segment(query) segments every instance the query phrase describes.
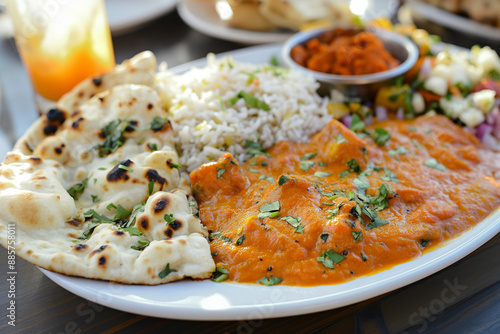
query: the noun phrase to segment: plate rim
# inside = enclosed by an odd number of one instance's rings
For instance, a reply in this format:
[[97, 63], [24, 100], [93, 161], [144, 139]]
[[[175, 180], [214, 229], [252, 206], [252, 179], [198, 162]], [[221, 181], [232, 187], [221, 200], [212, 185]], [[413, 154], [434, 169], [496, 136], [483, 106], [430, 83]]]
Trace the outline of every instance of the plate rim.
[[[416, 282], [441, 270], [459, 261], [486, 243], [500, 232], [500, 206], [481, 222], [419, 257], [407, 262], [396, 265], [389, 269], [339, 284], [314, 287], [294, 287], [282, 286], [266, 287], [255, 284], [231, 283], [214, 283], [209, 280], [199, 281], [190, 281], [186, 280], [155, 286], [130, 286], [117, 283], [63, 275], [39, 268], [47, 277], [63, 288], [79, 296], [102, 305], [122, 311], [148, 316], [184, 320], [216, 320], [220, 321], [231, 320], [249, 320], [308, 314], [337, 308], [372, 298]], [[298, 296], [306, 296], [313, 292], [313, 297], [282, 301], [269, 299], [255, 303], [240, 304], [218, 309], [205, 308], [202, 299], [193, 305], [188, 302], [174, 301], [160, 303], [150, 300], [145, 300], [134, 294], [114, 294], [110, 287], [128, 289], [132, 291], [136, 289], [158, 289], [158, 291], [172, 291], [182, 289], [196, 293], [203, 290], [206, 299], [224, 296], [224, 292], [230, 294], [248, 290], [253, 293], [258, 292], [259, 296], [273, 294], [287, 294], [294, 293]], [[279, 52], [282, 44], [270, 44], [244, 48], [219, 54], [216, 57], [232, 56], [236, 61], [257, 54], [264, 54], [268, 57]], [[203, 66], [206, 62], [206, 58], [201, 58], [169, 69], [176, 74], [191, 68]], [[258, 312], [264, 309], [273, 309], [270, 313]]]

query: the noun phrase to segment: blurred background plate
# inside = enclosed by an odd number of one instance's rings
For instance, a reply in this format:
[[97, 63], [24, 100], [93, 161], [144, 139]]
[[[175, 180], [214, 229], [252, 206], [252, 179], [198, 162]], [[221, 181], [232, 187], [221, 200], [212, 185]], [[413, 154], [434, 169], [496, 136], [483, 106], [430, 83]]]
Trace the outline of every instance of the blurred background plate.
[[411, 0], [406, 3], [402, 11], [407, 10], [412, 21], [417, 22], [422, 20], [426, 20], [434, 23], [438, 25], [443, 26], [468, 35], [490, 41], [500, 42], [500, 29], [480, 23], [462, 16], [449, 12], [429, 4], [415, 0]]
[[177, 8], [180, 16], [190, 27], [204, 34], [214, 37], [230, 41], [246, 44], [253, 44], [268, 43], [283, 42], [291, 36], [293, 32], [289, 30], [276, 30], [268, 32], [263, 32], [247, 30], [232, 28], [220, 19], [215, 9], [214, 0], [182, 0], [179, 4]]
[[106, 9], [111, 32], [114, 35], [125, 33], [143, 25], [159, 17], [172, 11], [180, 0], [146, 0], [142, 1], [132, 0], [106, 0]]

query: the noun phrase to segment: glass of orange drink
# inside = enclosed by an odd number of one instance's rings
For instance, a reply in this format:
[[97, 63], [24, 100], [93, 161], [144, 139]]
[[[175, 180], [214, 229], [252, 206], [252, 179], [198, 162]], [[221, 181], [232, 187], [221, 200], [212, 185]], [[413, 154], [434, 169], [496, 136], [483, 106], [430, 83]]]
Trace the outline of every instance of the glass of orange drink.
[[23, 62], [31, 79], [36, 95], [38, 108], [42, 112], [81, 81], [88, 77], [101, 74], [110, 70], [115, 64], [113, 48], [103, 0], [6, 0], [7, 10], [14, 24], [16, 44]]

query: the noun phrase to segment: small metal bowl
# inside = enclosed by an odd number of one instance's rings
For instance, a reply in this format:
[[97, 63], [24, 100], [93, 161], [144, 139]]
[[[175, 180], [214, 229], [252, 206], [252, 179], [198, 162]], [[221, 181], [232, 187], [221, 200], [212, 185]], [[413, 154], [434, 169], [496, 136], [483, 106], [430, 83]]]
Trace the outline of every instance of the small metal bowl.
[[282, 51], [282, 59], [288, 67], [311, 75], [320, 83], [320, 87], [317, 92], [322, 95], [329, 95], [332, 88], [336, 89], [343, 93], [347, 98], [354, 98], [369, 99], [373, 98], [380, 87], [387, 83], [392, 79], [405, 73], [415, 64], [418, 58], [419, 52], [418, 48], [415, 43], [405, 36], [392, 32], [378, 29], [369, 31], [373, 32], [383, 43], [385, 47], [401, 64], [396, 67], [386, 71], [371, 74], [361, 75], [338, 75], [325, 73], [311, 70], [298, 64], [292, 59], [290, 54], [291, 50], [295, 45], [304, 44], [311, 39], [317, 37], [330, 29], [316, 29], [297, 33], [288, 39], [283, 46]]

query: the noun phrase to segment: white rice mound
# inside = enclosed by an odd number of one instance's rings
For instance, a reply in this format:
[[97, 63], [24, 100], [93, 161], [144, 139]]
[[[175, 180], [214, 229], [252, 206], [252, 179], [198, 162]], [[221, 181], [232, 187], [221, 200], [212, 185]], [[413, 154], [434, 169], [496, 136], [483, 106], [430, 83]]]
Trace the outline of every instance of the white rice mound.
[[[183, 74], [175, 75], [167, 71], [160, 71], [157, 77], [160, 94], [167, 108], [175, 135], [176, 147], [180, 155], [180, 162], [189, 172], [204, 163], [216, 160], [226, 152], [230, 152], [239, 162], [245, 162], [250, 156], [246, 153], [245, 140], [258, 141], [265, 149], [283, 140], [299, 142], [308, 140], [308, 136], [322, 129], [332, 118], [326, 107], [327, 101], [315, 93], [319, 85], [311, 76], [305, 76], [301, 73], [267, 65], [256, 65], [234, 61], [229, 57], [217, 60], [212, 53], [207, 58], [208, 65], [203, 68], [194, 68]], [[250, 107], [243, 98], [238, 99], [235, 105], [231, 106], [229, 100], [237, 96], [240, 91], [245, 91], [270, 106], [270, 111]]]

